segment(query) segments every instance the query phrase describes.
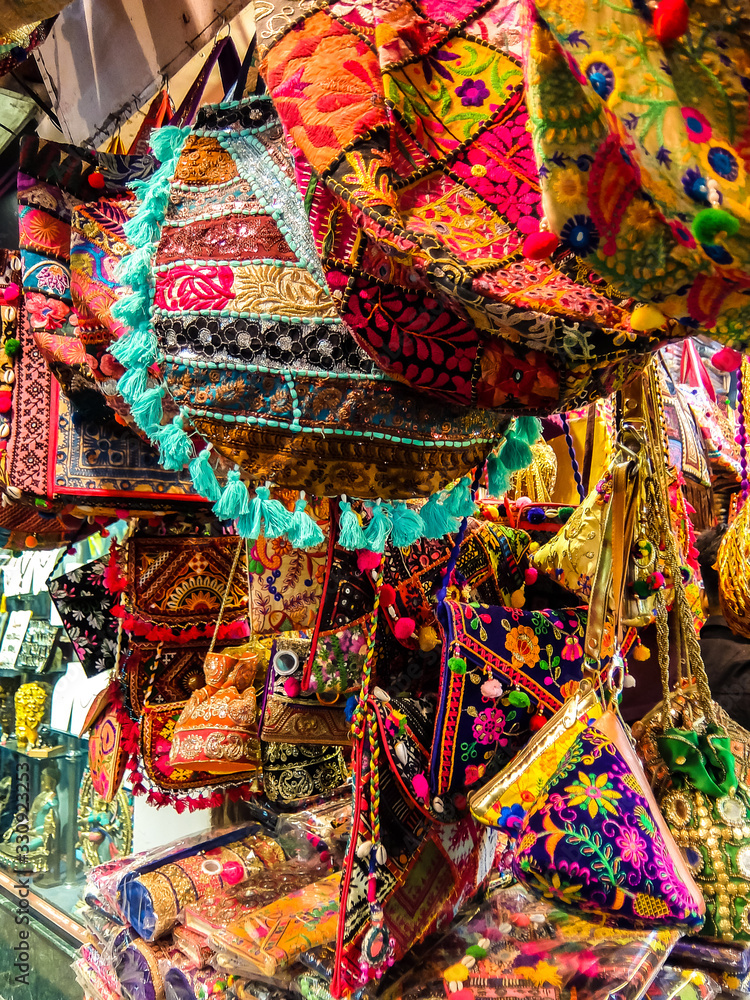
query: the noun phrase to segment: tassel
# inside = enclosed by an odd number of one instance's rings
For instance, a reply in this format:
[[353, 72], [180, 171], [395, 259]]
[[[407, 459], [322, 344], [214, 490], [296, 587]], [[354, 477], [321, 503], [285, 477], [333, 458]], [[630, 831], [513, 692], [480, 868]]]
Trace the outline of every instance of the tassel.
[[486, 463], [488, 483], [488, 490], [491, 496], [495, 498], [501, 498], [505, 495], [510, 485], [510, 473], [500, 462], [499, 456], [497, 452], [492, 452], [488, 458]]
[[151, 261], [151, 247], [144, 246], [125, 256], [115, 267], [115, 275], [121, 284], [134, 288], [147, 285], [149, 280]]
[[517, 418], [514, 435], [516, 438], [526, 442], [531, 446], [542, 436], [542, 428], [541, 421], [536, 417], [523, 416]]
[[163, 408], [162, 401], [166, 388], [162, 385], [157, 385], [149, 389], [147, 387], [142, 393], [138, 394], [131, 406], [131, 413], [137, 425], [149, 438], [153, 439], [157, 437], [161, 430], [161, 422], [163, 415]]
[[444, 506], [438, 502], [438, 494], [433, 494], [420, 511], [420, 515], [423, 525], [423, 537], [430, 539], [437, 539], [457, 530], [457, 521], [449, 515]]
[[[148, 324], [149, 310], [150, 288], [147, 286], [138, 288], [114, 303], [111, 309], [112, 315], [117, 319], [130, 331], [134, 330]], [[125, 338], [121, 337], [118, 343]]]
[[255, 540], [260, 536], [262, 524], [262, 501], [257, 495], [249, 501], [248, 511], [237, 518], [237, 530], [239, 535], [243, 538], [250, 540]]
[[476, 506], [471, 497], [470, 481], [468, 477], [463, 479], [451, 490], [445, 503], [445, 507], [450, 515], [458, 519], [462, 519], [473, 515]]
[[163, 164], [178, 157], [191, 130], [188, 126], [181, 128], [173, 126], [166, 126], [152, 132], [149, 140], [154, 156]]
[[531, 463], [533, 459], [533, 455], [529, 446], [526, 442], [509, 435], [499, 453], [498, 458], [499, 463], [506, 469], [511, 472], [518, 471], [527, 468]]
[[130, 368], [122, 375], [117, 384], [118, 390], [122, 396], [127, 402], [131, 403], [140, 398], [142, 394], [146, 391], [148, 383], [148, 374], [146, 368]]
[[405, 548], [411, 546], [422, 537], [423, 524], [418, 512], [410, 508], [403, 502], [398, 502], [393, 507], [391, 511], [392, 528], [391, 539], [392, 544], [399, 548]]
[[239, 469], [234, 469], [228, 474], [227, 481], [220, 498], [213, 506], [214, 514], [221, 520], [234, 520], [250, 512], [247, 489], [243, 481]]
[[300, 493], [300, 497], [295, 503], [295, 507], [290, 526], [287, 531], [287, 538], [294, 548], [301, 549], [314, 547], [324, 543], [325, 535], [311, 515], [306, 512], [307, 504], [304, 493]]
[[338, 542], [341, 547], [350, 551], [355, 551], [367, 548], [364, 535], [359, 518], [345, 498], [341, 498], [340, 505], [341, 514], [339, 526], [339, 537]]
[[157, 439], [159, 446], [162, 466], [169, 471], [180, 471], [192, 458], [194, 451], [191, 439], [184, 429], [182, 415], [178, 414], [171, 423], [163, 427]]
[[121, 337], [112, 347], [109, 353], [126, 368], [137, 368], [146, 369], [153, 363], [156, 357], [156, 337], [150, 329], [146, 328], [133, 330], [125, 336]]
[[267, 486], [256, 488], [256, 495], [260, 498], [261, 506], [261, 512], [264, 524], [264, 536], [269, 539], [278, 538], [285, 534], [291, 526], [292, 515], [280, 501], [270, 498], [270, 490]]
[[372, 517], [364, 533], [365, 545], [366, 549], [373, 552], [383, 552], [386, 540], [392, 529], [388, 509], [378, 502], [371, 509]]
[[190, 462], [189, 469], [193, 484], [196, 491], [199, 495], [213, 502], [219, 501], [221, 494], [221, 489], [209, 460], [211, 445], [205, 448]]

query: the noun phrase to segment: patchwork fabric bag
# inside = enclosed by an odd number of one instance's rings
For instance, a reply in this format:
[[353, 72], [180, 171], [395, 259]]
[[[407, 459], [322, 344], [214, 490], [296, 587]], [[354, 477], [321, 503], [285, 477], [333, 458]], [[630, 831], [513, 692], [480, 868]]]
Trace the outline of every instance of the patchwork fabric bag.
[[671, 13], [673, 4], [654, 11], [649, 4], [633, 4], [622, 10], [609, 4], [572, 4], [564, 0], [539, 0], [526, 54], [529, 111], [546, 215], [563, 248], [572, 251], [608, 285], [647, 304], [632, 316], [634, 329], [665, 328], [669, 316], [691, 329], [711, 329], [718, 337], [739, 345], [746, 344], [749, 308], [744, 293], [748, 276], [748, 184], [744, 141], [750, 123], [744, 85], [748, 39], [747, 12], [741, 4], [697, 2], [683, 4], [685, 23]]
[[[75, 335], [77, 317], [71, 308], [70, 277], [70, 222], [72, 206], [95, 200], [99, 190], [92, 183], [92, 177], [104, 176], [104, 163], [73, 150], [29, 136], [23, 143], [19, 176], [19, 224], [23, 266], [23, 312], [18, 334], [20, 349], [13, 388], [11, 433], [8, 439], [7, 478], [10, 486], [49, 501], [62, 501], [109, 513], [122, 508], [149, 512], [167, 509], [170, 503], [201, 502], [188, 481], [160, 468], [155, 450], [116, 420], [96, 388], [82, 342]], [[114, 188], [124, 192], [126, 180], [154, 172], [153, 157], [130, 158], [106, 154], [108, 175]]]
[[[118, 272], [134, 291], [115, 311], [132, 329], [111, 351], [126, 370], [118, 384], [145, 432], [159, 444], [162, 462], [179, 469], [199, 453], [193, 469], [197, 489], [216, 501], [219, 493], [207, 450], [190, 436], [195, 431], [253, 481], [330, 495], [345, 491], [360, 497], [403, 497], [430, 494], [482, 462], [507, 425], [499, 416], [415, 395], [397, 378], [383, 374], [342, 323], [320, 264], [304, 203], [293, 182], [293, 167], [271, 99], [262, 95], [236, 103], [203, 107], [191, 134], [164, 128], [152, 138], [163, 165], [145, 188], [138, 216], [141, 238]], [[165, 422], [162, 390], [149, 387], [147, 371], [158, 357], [167, 389], [180, 409], [181, 418]], [[222, 505], [216, 513], [245, 514], [246, 503]], [[156, 228], [162, 232], [158, 242], [145, 238]]]
[[[547, 261], [549, 237], [539, 233], [542, 216], [540, 181], [529, 133], [520, 53], [510, 49], [518, 34], [517, 13], [521, 5], [500, 0], [487, 4], [384, 6], [370, 0], [345, 7], [334, 1], [314, 4], [296, 0], [280, 10], [275, 6], [259, 16], [260, 67], [294, 155], [295, 174], [337, 310], [360, 344], [385, 373], [453, 404], [536, 413], [570, 409], [621, 387], [657, 345], [657, 338], [640, 332], [630, 323], [631, 304], [579, 267], [570, 249]], [[677, 335], [671, 326], [659, 336]]]

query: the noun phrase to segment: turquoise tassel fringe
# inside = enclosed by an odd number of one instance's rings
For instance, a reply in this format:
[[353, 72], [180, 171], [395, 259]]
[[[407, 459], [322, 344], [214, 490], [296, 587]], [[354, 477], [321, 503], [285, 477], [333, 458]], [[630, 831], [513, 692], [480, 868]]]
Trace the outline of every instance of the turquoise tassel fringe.
[[476, 505], [471, 497], [471, 483], [468, 478], [464, 478], [451, 490], [445, 503], [445, 507], [448, 513], [453, 517], [460, 519], [473, 515], [476, 508]]
[[531, 445], [535, 444], [538, 439], [542, 436], [542, 428], [541, 421], [536, 417], [531, 417], [525, 416], [516, 418], [516, 426], [513, 436]]
[[287, 538], [294, 548], [301, 549], [309, 548], [318, 546], [325, 541], [325, 535], [312, 516], [306, 511], [307, 503], [303, 495], [295, 503], [295, 507], [290, 526], [287, 531]]
[[339, 528], [339, 537], [338, 541], [341, 547], [350, 551], [362, 550], [366, 547], [364, 534], [358, 516], [352, 509], [351, 504], [342, 500], [340, 504], [341, 514]]
[[118, 382], [118, 389], [125, 400], [130, 403], [140, 397], [146, 390], [148, 379], [147, 368], [129, 368], [121, 377]]
[[510, 487], [511, 477], [510, 471], [501, 464], [497, 453], [493, 451], [488, 458], [486, 463], [488, 482], [488, 489], [491, 496], [495, 498], [502, 498]]
[[159, 446], [162, 466], [169, 471], [181, 471], [193, 456], [194, 451], [191, 439], [184, 429], [182, 416], [178, 414], [171, 423], [164, 426], [157, 439]]
[[529, 445], [524, 441], [509, 435], [499, 453], [498, 460], [500, 464], [510, 472], [519, 471], [528, 467], [531, 463], [533, 459], [533, 454]]
[[241, 478], [240, 470], [234, 469], [228, 474], [227, 481], [220, 498], [213, 506], [214, 514], [221, 520], [234, 520], [250, 512], [250, 508], [247, 489]]
[[398, 502], [393, 507], [391, 511], [392, 528], [391, 539], [392, 544], [399, 548], [405, 548], [411, 546], [422, 537], [423, 523], [418, 512], [410, 508], [403, 502]]
[[457, 521], [451, 517], [444, 505], [439, 503], [438, 494], [433, 494], [421, 509], [420, 514], [423, 525], [423, 537], [430, 539], [437, 539], [457, 530]]
[[[148, 389], [147, 368], [156, 361], [157, 351], [156, 337], [150, 328], [150, 310], [153, 291], [149, 281], [151, 260], [159, 239], [169, 197], [170, 183], [182, 148], [191, 130], [167, 127], [155, 131], [151, 137], [152, 148], [161, 164], [148, 183], [135, 181], [131, 187], [140, 195], [140, 205], [136, 215], [124, 224], [123, 229], [133, 248], [131, 253], [120, 261], [116, 269], [118, 280], [131, 289], [130, 294], [121, 298], [113, 307], [113, 313], [129, 330], [111, 348], [111, 354], [127, 369], [118, 382], [118, 388], [131, 407], [135, 421], [148, 436], [158, 441], [162, 464], [167, 469], [178, 470], [188, 463], [193, 454], [193, 446], [180, 418], [165, 427], [161, 427], [163, 388]], [[231, 482], [225, 507], [241, 506], [238, 493]], [[208, 493], [220, 503], [227, 491], [220, 495], [218, 486], [206, 481]], [[245, 505], [247, 501], [246, 490], [241, 483]]]
[[278, 538], [285, 534], [291, 525], [292, 515], [280, 501], [270, 498], [270, 489], [264, 486], [256, 488], [256, 493], [261, 502], [261, 510], [264, 527], [264, 536], [269, 539]]
[[[161, 384], [141, 392], [131, 405], [131, 413], [138, 427], [152, 440], [158, 436], [161, 430], [161, 423], [163, 415], [163, 409], [162, 400], [165, 393], [165, 387]], [[209, 499], [218, 499], [218, 497]]]
[[213, 502], [217, 502], [221, 496], [221, 489], [210, 462], [210, 448], [206, 447], [190, 462], [189, 469], [192, 481], [196, 491], [199, 495]]
[[250, 540], [255, 540], [260, 536], [262, 523], [262, 506], [260, 498], [257, 495], [249, 501], [249, 511], [239, 516], [237, 520], [237, 530], [239, 535], [244, 538]]
[[381, 554], [384, 550], [386, 541], [392, 529], [388, 510], [381, 503], [373, 505], [371, 519], [364, 532], [364, 549]]

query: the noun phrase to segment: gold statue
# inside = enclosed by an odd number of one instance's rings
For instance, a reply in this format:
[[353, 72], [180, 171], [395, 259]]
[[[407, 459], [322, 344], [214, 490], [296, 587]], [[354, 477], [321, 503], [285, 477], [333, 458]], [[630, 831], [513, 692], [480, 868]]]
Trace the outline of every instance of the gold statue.
[[52, 859], [58, 850], [60, 827], [57, 790], [60, 774], [56, 766], [48, 766], [41, 772], [41, 791], [34, 799], [28, 814], [18, 811], [11, 825], [4, 835], [0, 848], [0, 864], [15, 870], [27, 869], [39, 874], [48, 870]]
[[48, 695], [47, 689], [37, 682], [30, 682], [19, 687], [15, 695], [16, 727], [16, 739], [18, 748], [27, 751], [37, 746], [38, 740], [38, 729], [44, 717]]

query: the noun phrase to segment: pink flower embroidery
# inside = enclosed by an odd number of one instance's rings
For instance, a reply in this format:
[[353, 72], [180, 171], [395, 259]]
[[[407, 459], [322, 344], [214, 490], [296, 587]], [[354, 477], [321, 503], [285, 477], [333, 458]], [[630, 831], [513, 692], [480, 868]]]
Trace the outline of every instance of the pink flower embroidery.
[[629, 827], [625, 827], [620, 837], [616, 838], [616, 843], [621, 850], [621, 856], [624, 861], [633, 865], [639, 868], [647, 859], [646, 845], [642, 837], [636, 831]]
[[200, 266], [178, 265], [158, 275], [155, 302], [158, 308], [173, 310], [225, 309], [235, 296], [233, 289], [233, 273], [231, 267], [220, 265], [206, 265]]
[[472, 735], [477, 742], [483, 745], [495, 744], [502, 734], [505, 720], [502, 712], [494, 708], [488, 708], [477, 715], [472, 726]]

